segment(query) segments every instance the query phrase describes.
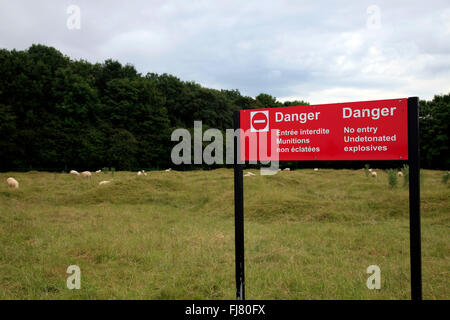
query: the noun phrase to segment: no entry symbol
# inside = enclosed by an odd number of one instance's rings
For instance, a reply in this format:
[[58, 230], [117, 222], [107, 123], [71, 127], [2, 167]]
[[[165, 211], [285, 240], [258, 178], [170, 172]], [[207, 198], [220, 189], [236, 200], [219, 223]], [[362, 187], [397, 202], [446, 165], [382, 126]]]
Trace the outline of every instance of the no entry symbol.
[[254, 111], [256, 112], [251, 112], [250, 116], [251, 126], [251, 132], [265, 132], [269, 131], [269, 116], [268, 111]]

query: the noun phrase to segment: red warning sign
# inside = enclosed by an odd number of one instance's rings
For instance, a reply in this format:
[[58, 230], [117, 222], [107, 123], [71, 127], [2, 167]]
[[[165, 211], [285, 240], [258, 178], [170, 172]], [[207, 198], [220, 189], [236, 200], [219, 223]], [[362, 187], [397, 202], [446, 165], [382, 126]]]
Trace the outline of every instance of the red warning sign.
[[407, 98], [397, 99], [316, 105], [247, 110], [240, 110], [241, 142], [241, 160], [255, 160], [265, 161], [270, 160], [305, 160], [408, 160]]

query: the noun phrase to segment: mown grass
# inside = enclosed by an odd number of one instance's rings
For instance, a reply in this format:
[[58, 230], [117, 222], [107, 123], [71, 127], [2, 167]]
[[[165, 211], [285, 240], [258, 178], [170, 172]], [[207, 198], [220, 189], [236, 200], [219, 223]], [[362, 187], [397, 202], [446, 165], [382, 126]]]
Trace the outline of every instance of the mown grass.
[[[227, 168], [209, 171], [173, 172], [154, 171], [143, 177], [131, 172], [115, 172], [113, 182], [99, 187], [98, 181], [112, 179], [111, 174], [98, 174], [88, 181], [68, 174], [37, 172], [0, 174], [0, 245], [0, 299], [231, 299], [235, 298], [233, 171]], [[306, 169], [269, 175], [244, 177], [245, 201], [246, 292], [247, 299], [410, 299], [408, 192], [401, 182], [394, 188], [389, 187], [387, 174], [379, 170], [377, 179], [366, 177], [364, 170], [314, 170]], [[449, 299], [450, 187], [442, 183], [442, 171], [425, 171], [424, 183], [421, 187], [422, 207], [423, 294], [425, 299]], [[78, 265], [81, 269], [81, 290], [66, 289], [66, 270], [69, 265]], [[373, 263], [381, 268], [381, 290], [368, 290], [366, 268]], [[20, 190], [10, 190], [5, 181], [11, 175], [20, 182]]]

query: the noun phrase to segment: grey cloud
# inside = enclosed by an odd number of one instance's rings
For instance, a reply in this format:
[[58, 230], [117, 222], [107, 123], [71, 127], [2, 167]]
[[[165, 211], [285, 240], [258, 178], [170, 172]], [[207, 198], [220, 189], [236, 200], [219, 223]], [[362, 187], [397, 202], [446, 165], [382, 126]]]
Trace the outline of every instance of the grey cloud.
[[[329, 99], [340, 98], [339, 93], [344, 91], [342, 98], [357, 99], [368, 92], [381, 97], [416, 91], [427, 99], [436, 93], [450, 91], [450, 74], [448, 61], [450, 57], [450, 7], [447, 1], [379, 1], [375, 3], [367, 1], [320, 2], [312, 1], [137, 1], [122, 2], [76, 0], [35, 2], [21, 0], [17, 1], [0, 1], [0, 46], [9, 49], [25, 49], [35, 42], [54, 46], [70, 57], [96, 62], [111, 58], [135, 65], [138, 71], [144, 74], [148, 72], [169, 73], [186, 80], [193, 80], [205, 86], [226, 89], [239, 89], [243, 94], [253, 96], [263, 92], [282, 98], [315, 99], [310, 95], [322, 93]], [[67, 7], [73, 3], [81, 8], [81, 30], [66, 29]], [[367, 7], [375, 4], [380, 10], [380, 29], [372, 30], [367, 28]]]

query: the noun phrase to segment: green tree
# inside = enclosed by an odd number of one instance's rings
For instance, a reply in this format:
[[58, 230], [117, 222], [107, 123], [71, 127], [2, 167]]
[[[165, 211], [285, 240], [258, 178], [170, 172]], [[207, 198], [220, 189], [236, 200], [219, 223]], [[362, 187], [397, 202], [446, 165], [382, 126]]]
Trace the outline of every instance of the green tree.
[[286, 101], [282, 104], [285, 106], [300, 106], [309, 105], [309, 103], [302, 100], [296, 100], [292, 101]]
[[116, 129], [110, 139], [110, 147], [108, 151], [108, 155], [109, 161], [113, 167], [118, 168], [125, 170], [130, 170], [136, 168], [138, 165], [136, 157], [138, 150], [138, 143], [134, 136], [128, 131], [124, 129]]
[[419, 108], [420, 148], [421, 162], [423, 167], [438, 169], [446, 169], [450, 168], [450, 154], [449, 150], [450, 146], [449, 136], [450, 116], [450, 94], [445, 95], [437, 95], [430, 101], [420, 101]]
[[276, 98], [268, 94], [262, 93], [256, 97], [257, 104], [258, 103], [260, 106], [260, 108], [266, 108], [279, 107], [283, 106], [283, 104], [277, 101]]

